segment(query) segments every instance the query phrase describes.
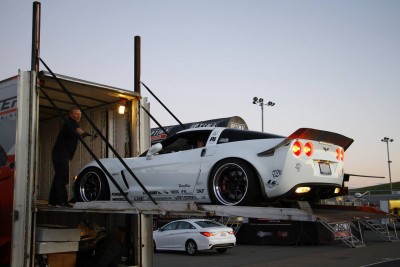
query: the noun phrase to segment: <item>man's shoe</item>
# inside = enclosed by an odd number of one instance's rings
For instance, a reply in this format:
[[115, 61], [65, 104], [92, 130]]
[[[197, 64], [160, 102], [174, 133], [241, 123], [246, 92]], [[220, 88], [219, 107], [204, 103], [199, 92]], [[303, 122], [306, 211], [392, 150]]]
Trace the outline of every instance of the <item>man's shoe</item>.
[[55, 205], [58, 207], [64, 207], [69, 208], [73, 208], [73, 205], [72, 205], [68, 203], [64, 203], [60, 205]]

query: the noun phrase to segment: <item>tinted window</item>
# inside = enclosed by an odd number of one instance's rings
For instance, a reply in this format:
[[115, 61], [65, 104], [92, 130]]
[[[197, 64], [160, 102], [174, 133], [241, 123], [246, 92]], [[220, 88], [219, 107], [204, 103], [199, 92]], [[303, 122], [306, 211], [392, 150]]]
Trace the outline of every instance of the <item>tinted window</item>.
[[265, 139], [280, 138], [284, 138], [283, 136], [272, 134], [254, 131], [245, 130], [231, 129], [227, 128], [229, 129], [224, 129], [224, 130], [221, 134], [218, 140], [218, 144], [223, 143], [233, 142], [240, 141], [248, 140]]
[[179, 222], [173, 222], [171, 223], [170, 223], [166, 225], [162, 228], [162, 232], [163, 231], [175, 230], [177, 227]]
[[196, 221], [195, 223], [202, 227], [202, 228], [219, 227], [225, 227], [225, 226], [217, 222], [213, 221]]
[[[202, 147], [198, 145], [200, 140], [205, 145], [211, 132], [211, 130], [200, 130], [196, 131], [193, 131], [174, 134], [161, 142], [163, 149], [158, 154], [163, 154], [187, 150]], [[147, 153], [147, 151], [139, 155], [144, 157]]]
[[195, 229], [195, 227], [191, 224], [189, 222], [181, 221], [179, 224], [177, 229]]

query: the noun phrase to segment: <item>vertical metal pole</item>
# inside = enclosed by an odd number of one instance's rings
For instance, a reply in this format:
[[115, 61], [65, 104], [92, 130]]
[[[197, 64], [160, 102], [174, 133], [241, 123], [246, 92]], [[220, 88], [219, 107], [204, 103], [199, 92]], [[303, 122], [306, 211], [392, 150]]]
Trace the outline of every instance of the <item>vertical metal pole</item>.
[[264, 114], [263, 116], [264, 112], [264, 106], [263, 102], [260, 102], [262, 117], [261, 115], [262, 119], [261, 118], [262, 122], [262, 132], [264, 132]]
[[135, 36], [134, 41], [135, 41], [134, 66], [134, 91], [136, 92], [140, 95], [140, 84], [141, 66], [141, 59], [140, 55], [141, 51], [141, 40], [140, 36]]
[[40, 32], [41, 6], [40, 2], [36, 1], [33, 4], [33, 11], [32, 32], [32, 43], [31, 64], [31, 71], [35, 71], [37, 76], [39, 71], [39, 67], [40, 45]]
[[390, 162], [391, 164], [389, 153], [389, 141], [386, 142], [387, 145], [387, 149], [388, 163], [389, 176], [390, 184], [390, 190], [391, 194], [393, 194], [392, 183], [391, 177], [391, 173]]

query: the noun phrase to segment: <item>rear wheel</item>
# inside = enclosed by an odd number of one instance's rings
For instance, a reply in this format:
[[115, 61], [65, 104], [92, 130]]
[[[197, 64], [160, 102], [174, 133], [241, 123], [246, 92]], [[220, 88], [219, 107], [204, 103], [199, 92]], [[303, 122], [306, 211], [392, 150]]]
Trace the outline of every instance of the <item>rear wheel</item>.
[[185, 249], [186, 247], [186, 252], [191, 256], [193, 256], [197, 254], [198, 252], [198, 250], [196, 242], [193, 240], [189, 240], [186, 242]]
[[246, 162], [242, 160], [234, 158], [226, 159], [218, 163], [214, 168], [209, 179], [209, 190], [211, 199], [214, 204], [235, 206], [236, 205], [248, 205], [252, 203], [254, 199], [255, 187], [255, 177], [254, 172]]
[[74, 188], [74, 193], [76, 201], [82, 201], [86, 202], [98, 200], [110, 200], [109, 186], [106, 178], [103, 172], [97, 168], [91, 167], [84, 170], [78, 177], [75, 183]]

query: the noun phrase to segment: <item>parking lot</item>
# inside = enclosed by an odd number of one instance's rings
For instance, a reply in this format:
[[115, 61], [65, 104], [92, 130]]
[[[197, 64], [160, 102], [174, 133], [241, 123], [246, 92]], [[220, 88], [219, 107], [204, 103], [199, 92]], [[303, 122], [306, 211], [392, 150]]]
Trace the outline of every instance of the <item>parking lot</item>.
[[154, 266], [159, 267], [211, 267], [240, 266], [251, 267], [274, 266], [311, 266], [316, 267], [321, 266], [325, 267], [350, 266], [400, 266], [400, 242], [385, 242], [370, 231], [365, 231], [365, 239], [366, 246], [358, 248], [350, 248], [342, 244], [332, 245], [306, 246], [287, 246], [265, 245], [249, 245], [239, 244], [234, 248], [229, 250], [224, 254], [220, 254], [214, 251], [206, 252], [202, 252], [195, 256], [189, 256], [182, 252], [159, 252], [154, 255]]

